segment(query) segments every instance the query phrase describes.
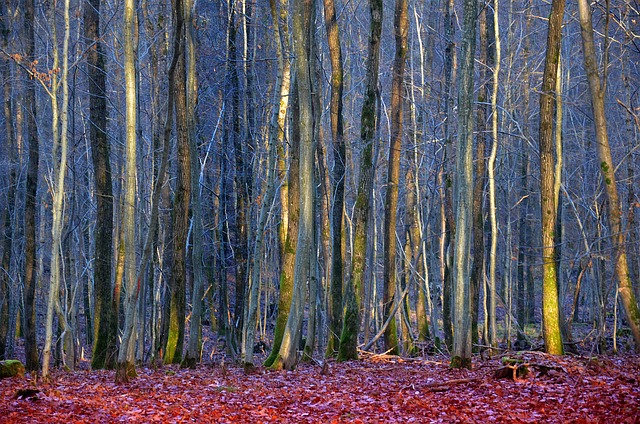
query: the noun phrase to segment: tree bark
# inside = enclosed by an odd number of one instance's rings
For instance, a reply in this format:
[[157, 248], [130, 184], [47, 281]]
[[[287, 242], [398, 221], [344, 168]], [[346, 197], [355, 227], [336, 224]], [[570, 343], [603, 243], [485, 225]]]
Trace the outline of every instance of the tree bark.
[[89, 5], [84, 8], [84, 28], [86, 40], [89, 45], [87, 49], [87, 71], [89, 90], [89, 133], [94, 171], [96, 210], [94, 278], [94, 340], [91, 367], [95, 369], [105, 368], [110, 369], [115, 366], [117, 327], [117, 317], [114, 312], [112, 290], [113, 281], [112, 274], [113, 242], [113, 195], [111, 175], [110, 150], [107, 134], [107, 104], [104, 48], [100, 30], [100, 16], [101, 0], [90, 0]]
[[345, 192], [345, 169], [346, 151], [344, 137], [343, 108], [343, 92], [344, 84], [343, 77], [342, 52], [334, 0], [324, 0], [325, 23], [331, 63], [331, 92], [330, 105], [331, 127], [333, 146], [333, 166], [332, 177], [334, 188], [331, 207], [331, 274], [329, 310], [329, 330], [326, 356], [336, 356], [339, 345], [339, 337], [342, 324], [343, 258], [344, 260], [343, 241], [344, 202]]
[[477, 0], [465, 0], [463, 16], [463, 36], [461, 56], [461, 67], [458, 91], [458, 120], [459, 124], [455, 184], [455, 193], [456, 227], [453, 266], [453, 325], [454, 333], [451, 366], [455, 368], [471, 368], [472, 343], [471, 338], [470, 301], [470, 253], [472, 222], [473, 182], [473, 115], [474, 62], [475, 46], [476, 42], [477, 6]]
[[173, 202], [173, 247], [174, 255], [169, 287], [171, 295], [169, 318], [169, 330], [164, 359], [164, 363], [181, 363], [184, 344], [186, 297], [186, 252], [189, 222], [189, 210], [191, 194], [191, 158], [187, 117], [186, 80], [185, 37], [184, 4], [182, 0], [173, 0], [175, 24], [173, 49], [177, 59], [175, 71], [174, 101], [177, 143], [177, 155], [178, 161], [176, 187]]
[[613, 261], [618, 285], [618, 292], [624, 308], [625, 317], [634, 338], [636, 351], [640, 353], [640, 313], [631, 282], [625, 243], [625, 235], [622, 222], [622, 214], [609, 142], [608, 138], [604, 99], [605, 93], [603, 86], [606, 82], [606, 78], [602, 81], [599, 74], [595, 49], [590, 4], [585, 0], [578, 0], [581, 31], [584, 60], [591, 98], [594, 121], [598, 157], [600, 162], [600, 171], [605, 184], [605, 189], [608, 200], [608, 215], [614, 253]]
[[373, 152], [376, 141], [376, 128], [378, 89], [378, 78], [383, 11], [383, 0], [370, 0], [369, 7], [371, 19], [367, 61], [366, 84], [361, 116], [361, 124], [360, 137], [363, 147], [360, 165], [360, 173], [354, 211], [354, 227], [351, 272], [345, 291], [343, 320], [338, 357], [339, 361], [353, 360], [358, 358], [357, 349], [362, 303], [362, 294], [364, 289], [365, 266], [367, 255], [367, 243], [370, 220], [370, 206], [372, 194], [374, 170], [373, 165]]
[[124, 25], [123, 29], [124, 47], [124, 65], [126, 108], [126, 141], [125, 148], [126, 156], [124, 182], [124, 199], [122, 223], [123, 231], [123, 243], [125, 252], [124, 269], [124, 275], [126, 283], [125, 316], [124, 326], [122, 339], [118, 354], [118, 360], [115, 379], [116, 383], [124, 383], [137, 375], [135, 368], [135, 353], [136, 337], [135, 333], [137, 304], [140, 286], [136, 280], [135, 219], [136, 189], [137, 105], [136, 68], [136, 52], [137, 34], [135, 30], [135, 0], [124, 0]]
[[384, 240], [384, 269], [383, 318], [384, 322], [391, 318], [384, 334], [384, 348], [391, 354], [399, 354], [396, 318], [390, 316], [390, 311], [393, 309], [396, 289], [396, 226], [398, 199], [398, 191], [403, 130], [403, 81], [407, 50], [408, 26], [408, 2], [404, 0], [396, 0], [394, 21], [396, 49], [393, 70], [391, 101], [391, 142], [389, 148], [387, 187], [385, 202]]
[[565, 4], [565, 0], [554, 0], [551, 7], [544, 72], [540, 100], [540, 120], [539, 133], [540, 155], [540, 183], [542, 226], [543, 294], [543, 334], [547, 353], [558, 355], [562, 355], [564, 351], [560, 328], [560, 313], [559, 309], [557, 272], [555, 248], [555, 237], [557, 208], [555, 203], [554, 186], [555, 182], [554, 165], [554, 152], [553, 121], [555, 105], [555, 91], [560, 52], [562, 24]]
[[[27, 131], [29, 141], [24, 214], [25, 250], [24, 275], [24, 312], [23, 325], [25, 341], [25, 348], [26, 362], [25, 367], [27, 371], [36, 371], [40, 369], [39, 357], [36, 339], [36, 309], [35, 300], [36, 278], [36, 203], [39, 167], [39, 136], [38, 132], [35, 81], [27, 74], [25, 78], [25, 99]], [[35, 0], [25, 0], [24, 7], [23, 29], [25, 40], [25, 61], [34, 61], [35, 45]]]
[[306, 284], [311, 277], [310, 270], [312, 251], [312, 246], [314, 239], [314, 149], [313, 120], [311, 90], [310, 30], [312, 30], [311, 19], [313, 2], [309, 0], [295, 0], [293, 8], [294, 12], [293, 23], [293, 43], [296, 60], [297, 89], [299, 100], [299, 110], [300, 138], [293, 143], [299, 142], [300, 162], [300, 172], [299, 176], [300, 192], [300, 214], [294, 272], [293, 294], [290, 311], [278, 356], [273, 364], [273, 368], [290, 370], [295, 367], [297, 360], [297, 350], [301, 334], [302, 322], [304, 310]]

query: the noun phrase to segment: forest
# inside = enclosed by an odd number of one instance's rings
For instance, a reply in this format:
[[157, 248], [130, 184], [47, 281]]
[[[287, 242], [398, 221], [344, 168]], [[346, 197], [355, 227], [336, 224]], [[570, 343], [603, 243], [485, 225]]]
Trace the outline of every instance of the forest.
[[[438, 357], [437, 373], [451, 372], [457, 384], [472, 383], [483, 360], [519, 351], [540, 374], [590, 370], [594, 362], [542, 365], [538, 355], [564, 362], [563, 355], [636, 355], [640, 350], [640, 149], [640, 3], [636, 1], [500, 0], [219, 0], [7, 0], [0, 4], [0, 76], [3, 100], [0, 171], [0, 359], [20, 359], [28, 372], [45, 380], [63, 370], [93, 370], [93, 378], [131, 384], [161, 365], [174, 373], [212, 363], [222, 376], [299, 368], [301, 380], [316, 365], [324, 372], [360, 374], [349, 361], [374, 357], [386, 364]], [[638, 364], [632, 360], [617, 374], [630, 388], [636, 409], [640, 398], [637, 376]], [[233, 397], [240, 384], [219, 383], [217, 393]], [[371, 373], [395, 374], [377, 362]], [[516, 379], [517, 365], [503, 360]], [[411, 380], [417, 377], [405, 369], [397, 373]], [[274, 382], [283, 394], [290, 383]]]

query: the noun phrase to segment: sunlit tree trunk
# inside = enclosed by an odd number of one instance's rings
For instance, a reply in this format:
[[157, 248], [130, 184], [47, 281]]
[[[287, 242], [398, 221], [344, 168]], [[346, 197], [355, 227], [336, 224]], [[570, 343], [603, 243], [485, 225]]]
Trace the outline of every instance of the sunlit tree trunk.
[[338, 360], [344, 361], [358, 358], [357, 348], [362, 304], [362, 295], [364, 290], [365, 265], [367, 258], [367, 243], [370, 220], [370, 208], [373, 185], [373, 152], [376, 141], [376, 128], [378, 89], [378, 77], [380, 57], [380, 49], [383, 13], [383, 0], [370, 0], [369, 7], [371, 20], [368, 49], [365, 92], [362, 108], [360, 137], [363, 147], [360, 165], [360, 171], [354, 211], [354, 226], [351, 274], [344, 290], [344, 302], [343, 323], [338, 354]]
[[487, 87], [489, 83], [487, 79], [488, 69], [492, 64], [492, 56], [488, 50], [494, 46], [488, 46], [490, 37], [489, 32], [492, 27], [487, 20], [488, 8], [482, 8], [479, 15], [479, 65], [478, 74], [480, 83], [478, 89], [478, 103], [476, 115], [477, 129], [475, 172], [475, 180], [473, 190], [473, 250], [472, 265], [470, 275], [472, 325], [472, 342], [478, 344], [478, 326], [479, 294], [485, 284], [485, 213], [484, 198], [486, 179], [486, 165], [485, 154], [487, 135], [487, 96], [490, 91]]
[[398, 199], [398, 191], [403, 130], [403, 81], [406, 62], [408, 30], [408, 2], [404, 0], [396, 0], [394, 23], [396, 48], [393, 70], [393, 74], [391, 98], [391, 140], [389, 148], [387, 187], [385, 202], [384, 240], [384, 269], [383, 318], [385, 322], [390, 319], [384, 334], [384, 342], [385, 350], [392, 354], [399, 354], [398, 345], [397, 326], [395, 317], [390, 317], [390, 311], [393, 309], [396, 289], [396, 223]]
[[465, 0], [463, 16], [463, 37], [461, 55], [461, 66], [458, 90], [458, 120], [459, 124], [455, 186], [455, 195], [456, 227], [453, 266], [453, 325], [454, 333], [451, 366], [455, 368], [471, 368], [472, 343], [471, 339], [470, 298], [470, 256], [472, 221], [473, 181], [473, 115], [474, 62], [475, 46], [476, 42], [477, 6], [477, 0]]
[[498, 231], [495, 174], [495, 165], [499, 140], [498, 137], [498, 115], [497, 98], [498, 94], [501, 56], [501, 49], [499, 19], [498, 9], [499, 7], [499, 0], [493, 0], [493, 12], [492, 16], [493, 20], [494, 60], [493, 76], [491, 98], [491, 113], [492, 118], [491, 123], [492, 147], [487, 166], [488, 168], [489, 190], [489, 211], [491, 226], [490, 267], [489, 285], [488, 294], [489, 299], [488, 314], [488, 326], [489, 344], [492, 346], [497, 346], [497, 329], [496, 318], [497, 296], [496, 282], [497, 264], [497, 251]]
[[609, 142], [608, 138], [604, 99], [605, 93], [603, 86], [606, 82], [606, 74], [603, 82], [599, 74], [595, 49], [590, 4], [585, 0], [578, 0], [583, 52], [593, 111], [598, 158], [600, 162], [600, 171], [603, 179], [608, 200], [608, 216], [614, 251], [613, 261], [615, 265], [615, 272], [618, 284], [618, 291], [624, 310], [626, 319], [634, 338], [636, 351], [640, 352], [640, 313], [631, 282], [625, 243], [625, 234], [622, 223], [622, 214]]
[[126, 106], [126, 137], [125, 152], [126, 156], [124, 182], [124, 199], [122, 223], [125, 255], [124, 266], [124, 277], [126, 282], [125, 317], [123, 334], [118, 354], [118, 360], [115, 379], [116, 383], [126, 382], [137, 375], [135, 368], [135, 357], [136, 335], [135, 337], [137, 303], [139, 292], [139, 286], [136, 280], [135, 219], [136, 191], [137, 103], [136, 71], [135, 67], [136, 55], [135, 6], [135, 0], [124, 0], [124, 23], [123, 30], [124, 52], [124, 67]]
[[[288, 2], [283, 0], [279, 12], [275, 0], [270, 0], [271, 13], [274, 24], [274, 36], [278, 61], [279, 84], [270, 126], [270, 139], [274, 140], [277, 157], [277, 180], [281, 183], [280, 192], [281, 217], [278, 232], [281, 263], [280, 264], [280, 285], [277, 315], [272, 349], [270, 354], [263, 364], [268, 367], [272, 365], [279, 351], [290, 308], [292, 292], [292, 279], [295, 256], [298, 212], [291, 216], [289, 214], [291, 210], [297, 210], [299, 202], [298, 195], [298, 171], [297, 153], [293, 155], [295, 144], [291, 150], [291, 161], [289, 167], [289, 173], [287, 177], [285, 150], [285, 125], [289, 100], [291, 81], [291, 63], [286, 56], [289, 52], [288, 31]], [[289, 232], [291, 224], [296, 228]], [[298, 125], [295, 119], [293, 125]]]
[[306, 285], [311, 276], [310, 272], [311, 258], [313, 251], [312, 246], [314, 239], [314, 149], [312, 108], [310, 72], [311, 67], [310, 50], [310, 33], [312, 29], [311, 20], [313, 2], [309, 0], [295, 0], [293, 8], [294, 12], [293, 21], [293, 43], [296, 60], [295, 65], [297, 80], [297, 89], [299, 100], [299, 115], [300, 135], [299, 140], [293, 140], [293, 143], [299, 143], [300, 165], [299, 175], [300, 191], [300, 214], [294, 272], [293, 294], [290, 311], [278, 356], [273, 364], [274, 368], [294, 369], [297, 361], [297, 350], [300, 340], [304, 310]]
[[555, 183], [553, 123], [554, 111], [556, 102], [554, 92], [556, 85], [557, 71], [559, 64], [562, 25], [565, 4], [565, 0], [554, 0], [550, 11], [545, 67], [540, 98], [540, 120], [539, 133], [540, 155], [540, 184], [542, 227], [543, 293], [543, 334], [547, 353], [560, 355], [564, 352], [560, 326], [557, 272], [555, 248], [555, 237], [557, 208], [555, 202], [554, 187]]
[[[51, 275], [49, 289], [45, 328], [45, 343], [43, 353], [43, 363], [42, 372], [43, 378], [48, 379], [53, 339], [53, 314], [57, 312], [58, 318], [58, 324], [62, 329], [63, 356], [62, 360], [64, 367], [73, 368], [75, 363], [73, 335], [60, 304], [60, 290], [62, 275], [61, 262], [63, 218], [64, 213], [63, 202], [65, 194], [65, 180], [67, 164], [68, 144], [68, 110], [69, 100], [68, 77], [68, 62], [70, 31], [69, 13], [70, 1], [64, 0], [64, 27], [62, 61], [62, 70], [60, 76], [52, 76], [50, 93], [52, 110], [52, 123], [54, 167], [53, 171], [54, 181], [52, 185], [53, 197], [52, 213], [53, 217], [52, 230], [52, 249], [50, 271]], [[53, 47], [53, 69], [60, 69], [57, 34], [55, 4], [49, 12]], [[58, 90], [62, 85], [62, 103], [58, 105]], [[58, 163], [58, 154], [60, 158]]]

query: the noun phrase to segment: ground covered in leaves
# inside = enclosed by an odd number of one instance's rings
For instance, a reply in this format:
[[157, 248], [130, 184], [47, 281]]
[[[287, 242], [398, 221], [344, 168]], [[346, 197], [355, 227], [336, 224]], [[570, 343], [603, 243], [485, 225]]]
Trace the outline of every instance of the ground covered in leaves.
[[[115, 385], [113, 371], [96, 371], [56, 372], [51, 383], [34, 382], [30, 377], [0, 379], [0, 422], [23, 423], [175, 422], [250, 423], [271, 422], [312, 423], [353, 422], [526, 422], [577, 422], [640, 423], [640, 356], [583, 358], [579, 357], [554, 358], [540, 353], [528, 352], [489, 360], [474, 359], [474, 370], [451, 370], [445, 358], [411, 359], [373, 357], [360, 361], [322, 366], [302, 364], [293, 372], [274, 372], [258, 368], [249, 375], [237, 366], [200, 366], [195, 370], [166, 367], [158, 369], [139, 369], [139, 377], [127, 385]], [[507, 367], [524, 367], [531, 371], [525, 376], [513, 378]]]

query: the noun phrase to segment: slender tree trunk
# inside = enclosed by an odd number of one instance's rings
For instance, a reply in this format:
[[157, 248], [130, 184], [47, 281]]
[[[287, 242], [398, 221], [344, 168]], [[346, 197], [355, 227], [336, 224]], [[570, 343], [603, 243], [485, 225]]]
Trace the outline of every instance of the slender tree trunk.
[[196, 132], [196, 110], [198, 95], [198, 84], [196, 72], [196, 36], [193, 21], [194, 0], [185, 0], [184, 4], [185, 38], [185, 53], [187, 66], [186, 73], [186, 104], [187, 132], [190, 154], [191, 179], [192, 233], [191, 237], [193, 249], [191, 254], [193, 273], [192, 310], [189, 331], [189, 341], [185, 358], [181, 366], [194, 368], [196, 363], [200, 361], [202, 346], [202, 315], [205, 277], [203, 270], [204, 247], [203, 242], [204, 233], [201, 200], [202, 195], [201, 186], [202, 172]]
[[[393, 309], [396, 289], [396, 226], [400, 164], [403, 130], [403, 81], [406, 62], [408, 30], [408, 2], [404, 0], [396, 0], [394, 23], [395, 32], [396, 50], [393, 69], [391, 100], [391, 143], [389, 147], [387, 186], [385, 201], [384, 244], [384, 271], [383, 318], [385, 322], [390, 318], [389, 312]], [[385, 350], [392, 354], [399, 354], [398, 345], [397, 326], [395, 318], [391, 317], [384, 335], [384, 344]]]
[[[270, 354], [263, 364], [267, 367], [271, 366], [275, 360], [279, 351], [291, 304], [293, 267], [295, 258], [299, 198], [298, 197], [298, 169], [297, 146], [292, 145], [288, 178], [286, 169], [285, 144], [285, 125], [289, 100], [291, 81], [291, 63], [286, 56], [289, 52], [288, 31], [288, 2], [283, 0], [278, 14], [276, 0], [270, 0], [271, 13], [274, 24], [274, 38], [276, 42], [276, 50], [278, 58], [278, 72], [280, 76], [279, 90], [275, 99], [270, 130], [270, 139], [274, 140], [277, 157], [277, 180], [281, 182], [280, 193], [281, 218], [279, 227], [280, 273], [280, 281], [278, 307], [273, 346]], [[290, 234], [289, 229], [292, 224], [295, 228]], [[291, 217], [289, 211], [296, 211]], [[297, 127], [297, 119], [292, 121]]]
[[608, 216], [614, 251], [613, 259], [618, 286], [618, 291], [624, 310], [626, 319], [634, 338], [636, 351], [640, 352], [640, 313], [631, 282], [625, 244], [625, 234], [622, 223], [622, 214], [609, 142], [608, 138], [604, 99], [605, 91], [603, 86], [606, 82], [606, 73], [602, 81], [599, 74], [595, 49], [590, 4], [585, 0], [578, 0], [584, 60], [591, 97], [600, 170], [603, 179], [608, 200]]
[[488, 8], [482, 8], [479, 15], [479, 55], [480, 59], [478, 72], [480, 84], [478, 88], [478, 103], [476, 116], [477, 132], [475, 174], [475, 183], [473, 189], [473, 256], [470, 276], [472, 327], [472, 342], [478, 345], [478, 325], [479, 293], [485, 282], [485, 215], [484, 198], [486, 178], [486, 168], [485, 151], [487, 135], [487, 105], [488, 83], [487, 79], [488, 69], [492, 64], [492, 56], [489, 51], [492, 46], [488, 46], [490, 24], [487, 21]]
[[[59, 80], [56, 74], [51, 78], [51, 92], [53, 148], [54, 168], [53, 198], [52, 213], [53, 217], [52, 230], [52, 249], [50, 271], [51, 275], [50, 280], [45, 327], [45, 343], [43, 353], [43, 363], [42, 372], [43, 378], [47, 379], [49, 373], [51, 348], [53, 340], [53, 315], [56, 311], [59, 319], [58, 325], [62, 328], [63, 355], [62, 360], [64, 366], [73, 368], [75, 359], [73, 353], [73, 335], [66, 316], [62, 310], [60, 303], [60, 294], [61, 280], [63, 279], [61, 265], [63, 218], [64, 213], [63, 202], [65, 194], [65, 181], [68, 151], [68, 110], [69, 100], [68, 77], [68, 58], [70, 33], [69, 0], [64, 1], [64, 27], [62, 61], [62, 70]], [[60, 69], [56, 24], [57, 26], [55, 5], [52, 5], [50, 22], [51, 28], [53, 49], [53, 69]], [[59, 111], [57, 91], [62, 84], [63, 96]], [[61, 157], [57, 163], [58, 153]]]
[[[17, 150], [13, 116], [14, 112], [13, 97], [13, 83], [11, 77], [11, 62], [7, 57], [2, 64], [2, 75], [4, 111], [6, 138], [5, 144], [6, 146], [5, 157], [8, 163], [7, 193], [6, 204], [2, 211], [2, 246], [2, 252], [0, 279], [0, 360], [9, 359], [11, 341], [8, 340], [11, 318], [10, 312], [12, 295], [12, 286], [10, 275], [14, 236], [13, 220], [17, 187], [17, 172], [19, 165], [17, 158]], [[3, 49], [8, 52], [8, 26], [10, 25], [8, 5], [4, 2], [0, 7], [0, 42]]]
[[461, 67], [458, 90], [458, 118], [459, 126], [455, 186], [455, 193], [456, 227], [453, 266], [453, 323], [454, 333], [451, 365], [455, 368], [471, 368], [471, 336], [470, 303], [470, 253], [472, 222], [473, 182], [473, 115], [474, 61], [476, 39], [477, 9], [477, 0], [465, 0], [463, 16], [463, 36], [461, 56]]
[[[25, 368], [29, 371], [36, 371], [40, 369], [39, 357], [36, 339], [36, 310], [35, 299], [36, 277], [36, 202], [38, 181], [39, 157], [39, 136], [38, 132], [36, 96], [34, 79], [27, 75], [25, 79], [25, 99], [27, 131], [29, 141], [24, 214], [25, 248], [24, 279], [24, 311], [23, 328], [25, 340], [25, 349], [26, 361]], [[23, 25], [25, 49], [25, 60], [30, 61], [34, 60], [35, 46], [35, 0], [24, 0], [24, 12]]]
[[373, 167], [373, 152], [376, 141], [376, 128], [378, 89], [378, 78], [383, 11], [383, 0], [370, 0], [369, 7], [371, 19], [367, 61], [366, 84], [361, 116], [361, 124], [360, 137], [363, 147], [360, 166], [360, 173], [354, 211], [354, 227], [351, 270], [351, 274], [344, 291], [344, 304], [343, 323], [338, 354], [338, 361], [354, 360], [358, 358], [357, 349], [362, 303], [362, 296], [364, 289], [365, 266], [367, 255], [367, 243], [370, 220], [370, 208], [373, 186], [373, 177], [375, 171]]
[[174, 101], [177, 142], [177, 155], [178, 161], [176, 187], [173, 202], [173, 248], [174, 252], [173, 265], [171, 270], [170, 285], [171, 296], [169, 318], [169, 330], [164, 359], [164, 363], [180, 363], [182, 359], [184, 341], [186, 305], [186, 252], [189, 222], [189, 210], [191, 194], [191, 164], [187, 112], [186, 82], [185, 36], [184, 5], [183, 0], [174, 0], [173, 4], [175, 21], [174, 46], [174, 53], [177, 57], [175, 72]]
[[562, 25], [565, 4], [565, 0], [554, 0], [550, 12], [544, 75], [540, 98], [540, 122], [539, 133], [540, 155], [540, 182], [542, 227], [543, 291], [543, 333], [547, 353], [562, 355], [564, 351], [560, 328], [557, 272], [555, 248], [555, 234], [557, 208], [555, 204], [554, 187], [554, 154], [553, 123], [555, 104], [554, 92], [556, 85], [557, 71], [559, 64]]
[[333, 156], [334, 160], [332, 175], [334, 190], [332, 198], [331, 211], [331, 279], [329, 309], [330, 321], [326, 356], [333, 356], [337, 354], [340, 333], [342, 326], [343, 256], [343, 231], [344, 211], [345, 169], [346, 151], [344, 137], [343, 108], [343, 76], [342, 53], [334, 0], [324, 0], [325, 23], [331, 63], [331, 95], [330, 104], [331, 126], [333, 145]]
[[135, 67], [136, 55], [135, 47], [137, 40], [135, 28], [135, 0], [124, 0], [124, 25], [123, 29], [124, 47], [124, 70], [126, 94], [126, 142], [125, 146], [126, 156], [124, 184], [124, 199], [122, 223], [125, 255], [124, 266], [124, 273], [126, 284], [125, 314], [124, 329], [118, 356], [118, 361], [115, 379], [116, 383], [123, 383], [137, 376], [134, 364], [136, 340], [134, 329], [136, 328], [136, 315], [139, 291], [139, 285], [136, 279], [135, 221], [136, 187], [137, 107], [136, 66]]
[[499, 6], [499, 0], [493, 0], [493, 22], [494, 58], [493, 79], [491, 97], [491, 107], [492, 119], [491, 123], [492, 141], [492, 147], [488, 162], [489, 196], [489, 201], [490, 205], [489, 209], [491, 228], [490, 265], [489, 290], [488, 325], [489, 344], [492, 346], [497, 346], [497, 327], [496, 320], [497, 290], [496, 286], [498, 229], [497, 216], [495, 175], [495, 165], [499, 140], [498, 137], [498, 115], [497, 100], [501, 60], [501, 47], [498, 10]]
[[456, 229], [453, 213], [452, 188], [453, 184], [450, 175], [449, 158], [453, 158], [453, 127], [454, 95], [454, 83], [456, 79], [457, 57], [454, 38], [455, 32], [455, 21], [454, 0], [447, 0], [445, 8], [445, 40], [446, 44], [444, 61], [445, 85], [446, 94], [445, 105], [444, 141], [445, 145], [442, 163], [438, 178], [441, 203], [441, 228], [440, 253], [442, 288], [443, 318], [443, 328], [445, 339], [445, 343], [450, 350], [453, 346], [452, 297], [452, 280], [451, 259]]

